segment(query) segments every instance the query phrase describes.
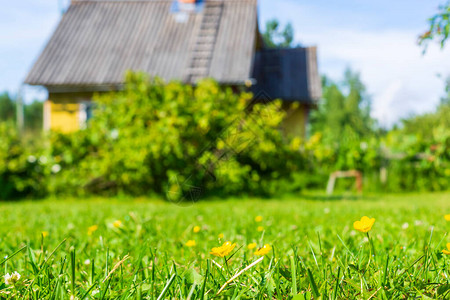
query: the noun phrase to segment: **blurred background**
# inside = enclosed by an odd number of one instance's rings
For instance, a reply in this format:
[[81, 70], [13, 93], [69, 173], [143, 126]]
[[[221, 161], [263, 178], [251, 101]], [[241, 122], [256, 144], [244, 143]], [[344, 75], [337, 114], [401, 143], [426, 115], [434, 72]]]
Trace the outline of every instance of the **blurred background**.
[[450, 181], [450, 112], [449, 47], [445, 45], [449, 30], [448, 16], [449, 6], [441, 1], [380, 1], [368, 3], [355, 0], [331, 1], [206, 0], [122, 1], [25, 1], [5, 3], [0, 14], [0, 92], [0, 176], [0, 199], [40, 198], [55, 195], [154, 195], [178, 203], [218, 196], [251, 195], [274, 197], [282, 194], [327, 193], [371, 193], [448, 190]]

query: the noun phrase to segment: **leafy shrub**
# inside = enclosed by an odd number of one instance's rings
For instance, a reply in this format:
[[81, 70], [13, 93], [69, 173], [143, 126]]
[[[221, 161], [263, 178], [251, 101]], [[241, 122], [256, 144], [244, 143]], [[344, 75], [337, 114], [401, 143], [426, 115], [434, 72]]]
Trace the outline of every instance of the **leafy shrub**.
[[[330, 173], [339, 170], [349, 170], [353, 169], [361, 171], [364, 177], [364, 190], [369, 191], [388, 191], [392, 192], [413, 191], [437, 191], [449, 189], [450, 183], [450, 131], [444, 126], [435, 128], [425, 139], [421, 135], [407, 134], [402, 130], [393, 130], [383, 137], [374, 137], [366, 139], [348, 138], [343, 137], [342, 142], [338, 145], [328, 144], [323, 141], [321, 133], [317, 133], [304, 143], [303, 151], [308, 163], [305, 172], [311, 176], [306, 178], [303, 184], [306, 188], [325, 188]], [[386, 169], [387, 182], [381, 182], [380, 173], [382, 168]], [[353, 184], [353, 181], [348, 181], [348, 184]]]
[[157, 78], [152, 78], [142, 73], [127, 73], [125, 90], [96, 96], [97, 109], [87, 129], [69, 135], [53, 134], [50, 154], [60, 160], [61, 172], [51, 181], [50, 188], [53, 192], [100, 193], [115, 193], [122, 192], [135, 195], [154, 193], [164, 195], [175, 201], [197, 197], [199, 193], [213, 193], [217, 195], [227, 195], [245, 192], [252, 194], [270, 194], [278, 191], [269, 182], [289, 178], [292, 172], [302, 168], [303, 160], [299, 151], [292, 146], [292, 141], [284, 138], [279, 129], [284, 116], [279, 100], [268, 104], [251, 104], [251, 94], [234, 92], [231, 88], [220, 87], [214, 80], [204, 80], [194, 87], [176, 82], [166, 83]]
[[30, 196], [36, 197], [43, 196], [46, 192], [45, 185], [45, 178], [48, 171], [47, 162], [47, 158], [39, 154], [41, 151], [32, 151], [33, 147], [24, 144], [12, 122], [2, 122], [0, 125], [0, 199], [7, 200], [11, 200], [23, 197]]
[[450, 183], [450, 130], [445, 127], [438, 127], [433, 130], [429, 134], [425, 139], [419, 135], [406, 135], [399, 131], [393, 131], [386, 137], [386, 144], [390, 150], [389, 156], [393, 158], [389, 162], [388, 169], [389, 179], [387, 188], [391, 191], [402, 191], [406, 190], [423, 191], [436, 191], [449, 189]]

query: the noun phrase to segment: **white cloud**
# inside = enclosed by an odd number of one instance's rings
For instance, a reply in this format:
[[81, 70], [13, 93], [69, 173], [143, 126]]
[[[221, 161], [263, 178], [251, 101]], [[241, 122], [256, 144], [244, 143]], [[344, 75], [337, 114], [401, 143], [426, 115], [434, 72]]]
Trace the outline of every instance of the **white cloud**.
[[333, 29], [312, 34], [303, 34], [302, 39], [308, 44], [319, 44], [319, 58], [321, 71], [335, 79], [341, 78], [344, 69], [349, 66], [361, 73], [362, 80], [367, 86], [369, 94], [372, 96], [373, 116], [379, 120], [382, 125], [389, 126], [401, 118], [416, 113], [423, 113], [434, 109], [444, 91], [444, 80], [436, 75], [441, 74], [445, 77], [450, 75], [450, 60], [447, 59], [450, 52], [448, 49], [442, 51], [435, 46], [429, 48], [428, 52], [423, 56], [422, 50], [416, 43], [416, 31], [387, 30], [383, 31], [363, 31], [343, 29]]

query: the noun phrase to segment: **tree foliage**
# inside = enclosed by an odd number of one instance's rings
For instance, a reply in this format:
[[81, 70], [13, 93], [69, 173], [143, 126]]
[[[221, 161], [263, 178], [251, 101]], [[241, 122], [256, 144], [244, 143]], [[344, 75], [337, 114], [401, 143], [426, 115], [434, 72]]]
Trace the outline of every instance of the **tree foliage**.
[[450, 31], [450, 0], [444, 4], [440, 5], [436, 14], [429, 19], [429, 29], [419, 37], [419, 43], [425, 46], [425, 50], [429, 42], [433, 40], [437, 40], [440, 43], [441, 47], [444, 47], [449, 35]]
[[3, 92], [5, 93], [0, 94], [0, 120], [3, 121], [14, 121], [15, 119], [16, 110], [14, 101], [11, 97], [7, 92]]
[[371, 110], [370, 97], [367, 95], [365, 87], [360, 78], [359, 74], [350, 70], [346, 70], [342, 84], [338, 84], [325, 77], [322, 79], [323, 91], [323, 98], [317, 110], [313, 112], [311, 122], [313, 133], [318, 132], [322, 133], [325, 141], [338, 145], [346, 139], [362, 139], [371, 136], [375, 131], [375, 122], [370, 115]]
[[291, 23], [287, 23], [283, 30], [281, 27], [280, 23], [277, 19], [273, 19], [266, 22], [266, 27], [265, 31], [262, 35], [265, 46], [269, 48], [290, 48], [294, 47], [294, 31], [293, 27]]
[[[28, 104], [24, 104], [24, 109], [25, 131], [33, 133], [42, 129], [43, 121], [43, 103], [36, 100]], [[9, 93], [5, 92], [0, 95], [0, 121], [15, 122], [16, 118], [16, 102], [14, 98]]]

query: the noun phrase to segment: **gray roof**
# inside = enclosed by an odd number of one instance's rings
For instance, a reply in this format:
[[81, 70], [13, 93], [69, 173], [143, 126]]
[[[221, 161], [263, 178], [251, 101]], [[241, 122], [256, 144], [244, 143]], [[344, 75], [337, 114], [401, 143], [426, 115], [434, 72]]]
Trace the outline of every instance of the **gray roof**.
[[266, 49], [256, 52], [254, 71], [254, 77], [257, 83], [252, 89], [253, 93], [258, 97], [264, 98], [264, 100], [277, 99], [282, 99], [288, 101], [299, 101], [313, 104], [320, 99], [322, 95], [321, 84], [317, 63], [317, 52], [316, 47], [309, 47], [307, 48], [300, 47], [291, 49]]
[[[79, 0], [72, 3], [60, 22], [56, 30], [26, 78], [25, 83], [50, 87], [112, 86], [122, 84], [126, 70], [142, 71], [170, 80], [174, 79], [193, 82], [200, 77], [212, 77], [222, 83], [237, 84], [244, 82], [252, 76], [253, 59], [257, 32], [257, 0], [206, 0], [205, 7], [201, 13], [190, 13], [186, 23], [177, 22], [171, 9], [174, 0]], [[209, 39], [210, 46], [201, 44]], [[205, 14], [212, 14], [209, 20]], [[201, 45], [207, 47], [202, 50]]]

